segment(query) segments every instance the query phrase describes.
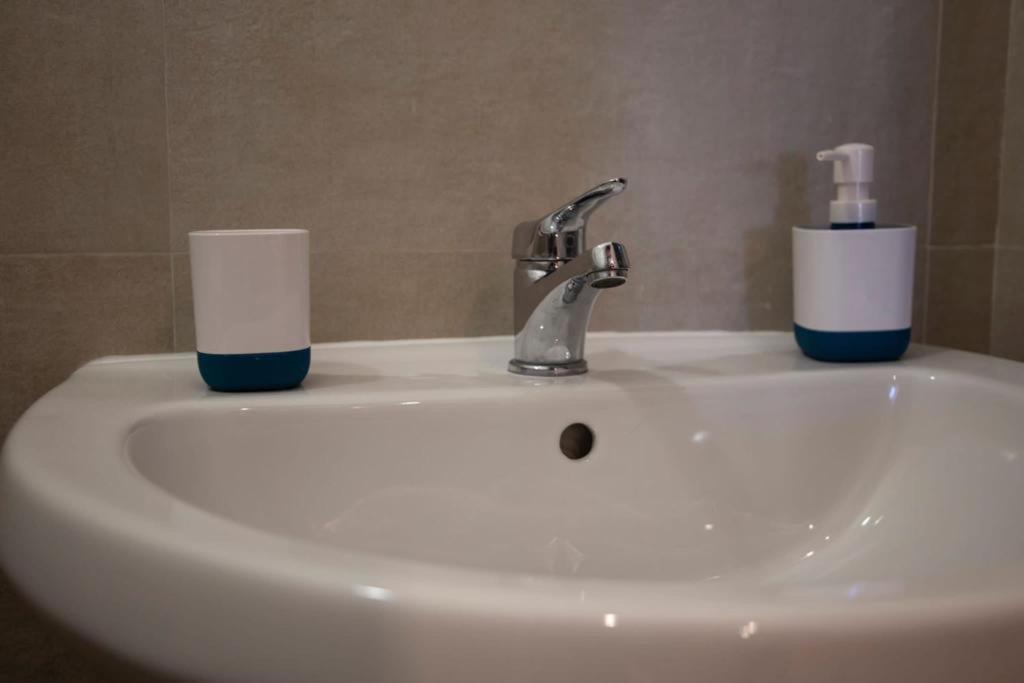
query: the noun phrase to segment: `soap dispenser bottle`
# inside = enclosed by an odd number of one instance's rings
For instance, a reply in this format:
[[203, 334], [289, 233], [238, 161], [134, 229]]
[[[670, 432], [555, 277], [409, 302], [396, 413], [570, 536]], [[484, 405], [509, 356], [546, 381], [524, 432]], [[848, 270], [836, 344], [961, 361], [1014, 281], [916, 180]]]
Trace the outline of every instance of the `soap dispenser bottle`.
[[797, 344], [807, 356], [821, 361], [840, 362], [893, 361], [903, 355], [909, 344], [911, 334], [916, 226], [876, 224], [877, 202], [869, 196], [872, 179], [874, 147], [859, 143], [850, 143], [817, 153], [817, 160], [833, 162], [833, 179], [837, 186], [837, 196], [830, 204], [830, 226], [797, 226], [793, 228], [794, 328]]

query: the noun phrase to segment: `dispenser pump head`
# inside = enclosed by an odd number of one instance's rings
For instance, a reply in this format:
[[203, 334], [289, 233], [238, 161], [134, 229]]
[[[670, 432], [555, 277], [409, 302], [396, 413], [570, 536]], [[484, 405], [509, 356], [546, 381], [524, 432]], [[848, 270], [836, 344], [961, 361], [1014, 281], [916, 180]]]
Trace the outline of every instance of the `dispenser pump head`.
[[876, 201], [870, 197], [870, 184], [873, 179], [873, 164], [874, 148], [870, 145], [859, 143], [847, 143], [830, 150], [819, 151], [816, 156], [817, 160], [834, 162], [833, 178], [837, 186], [837, 198], [830, 203], [830, 221], [833, 226], [866, 227], [874, 227], [877, 210]]

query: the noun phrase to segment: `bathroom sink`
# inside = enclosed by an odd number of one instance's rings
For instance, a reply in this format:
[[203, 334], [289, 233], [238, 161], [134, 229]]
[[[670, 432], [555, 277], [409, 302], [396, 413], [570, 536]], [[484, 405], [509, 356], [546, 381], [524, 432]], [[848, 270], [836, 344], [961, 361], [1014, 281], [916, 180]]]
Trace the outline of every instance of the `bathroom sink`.
[[829, 365], [802, 358], [787, 333], [598, 333], [588, 339], [589, 375], [555, 380], [508, 374], [509, 338], [315, 345], [311, 373], [300, 390], [260, 394], [215, 394], [204, 388], [191, 354], [107, 358], [88, 364], [29, 409], [5, 444], [0, 484], [0, 560], [17, 585], [45, 611], [91, 640], [153, 669], [188, 679], [237, 680], [465, 681], [1022, 680], [1024, 669], [1024, 364], [916, 345], [899, 364]]

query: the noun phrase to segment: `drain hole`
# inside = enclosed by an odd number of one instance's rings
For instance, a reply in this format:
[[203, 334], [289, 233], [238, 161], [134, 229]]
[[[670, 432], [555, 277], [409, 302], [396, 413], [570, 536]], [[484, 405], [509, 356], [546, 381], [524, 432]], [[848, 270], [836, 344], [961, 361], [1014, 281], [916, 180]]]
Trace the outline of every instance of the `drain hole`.
[[559, 441], [559, 445], [563, 454], [570, 459], [577, 460], [585, 457], [591, 452], [594, 442], [594, 433], [587, 425], [580, 423], [574, 423], [565, 428], [561, 434]]

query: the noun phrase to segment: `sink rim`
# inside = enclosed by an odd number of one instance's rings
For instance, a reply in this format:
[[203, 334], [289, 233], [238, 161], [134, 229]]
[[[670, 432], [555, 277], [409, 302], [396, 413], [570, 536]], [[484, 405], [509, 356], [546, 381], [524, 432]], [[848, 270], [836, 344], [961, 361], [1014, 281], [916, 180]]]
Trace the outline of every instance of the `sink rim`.
[[[948, 591], [949, 585], [890, 601], [853, 603], [834, 600], [765, 599], [727, 592], [737, 587], [728, 580], [716, 587], [704, 583], [635, 581], [532, 575], [512, 579], [486, 570], [430, 564], [296, 542], [222, 518], [181, 501], [125, 466], [124, 441], [127, 435], [142, 419], [215, 400], [220, 408], [249, 403], [266, 405], [318, 403], [327, 397], [365, 396], [358, 384], [339, 390], [337, 385], [312, 385], [304, 394], [283, 393], [209, 396], [194, 370], [193, 354], [103, 358], [88, 364], [34, 405], [16, 426], [4, 446], [0, 484], [0, 556], [18, 584], [52, 610], [61, 611], [17, 551], [28, 542], [23, 530], [12, 537], [14, 507], [33, 508], [53, 524], [65, 525], [64, 533], [103, 539], [109, 549], [131, 550], [183, 561], [190, 557], [268, 585], [299, 587], [339, 598], [387, 602], [392, 598], [413, 609], [467, 611], [489, 616], [592, 620], [617, 605], [624, 619], [689, 628], [733, 629], [755, 616], [775, 629], [808, 632], [915, 628], [941, 622], [999, 618], [1024, 614], [1024, 580], [998, 571], [984, 587]], [[476, 377], [498, 389], [517, 391], [539, 380], [506, 374], [504, 370], [510, 337], [315, 344], [315, 363], [337, 362], [346, 370], [396, 346], [448, 353], [451, 387], [424, 391], [463, 391], [459, 384]], [[716, 357], [721, 346], [745, 354], [775, 354], [792, 366], [783, 372], [821, 371], [856, 372], [859, 366], [832, 366], [793, 355], [795, 347], [788, 333], [668, 333], [594, 333], [591, 340], [592, 374], [572, 380], [580, 388], [602, 380], [601, 352], [632, 344], [659, 346], [689, 344]], [[872, 366], [944, 374], [964, 374], [1024, 393], [1024, 364], [970, 353], [914, 345], [904, 362]], [[68, 463], [67, 454], [32, 456], [40, 440], [50, 448], [79, 446], [79, 432], [95, 419], [105, 420], [103, 431], [76, 457], [107, 467], [116, 462], [122, 471], [105, 471], [92, 467], [53, 476], [54, 459]], [[133, 393], [158, 376], [162, 383], [143, 400]], [[417, 373], [397, 367], [393, 376], [399, 386]], [[49, 427], [56, 418], [76, 427], [55, 434]], [[81, 411], [82, 393], [102, 401]], [[162, 505], [174, 508], [174, 526], [168, 526]], [[439, 591], [447, 597], [444, 606], [436, 602]], [[141, 493], [139, 479], [154, 490]], [[833, 619], [823, 625], [821, 617], [826, 610]], [[377, 398], [393, 396], [385, 386]]]

